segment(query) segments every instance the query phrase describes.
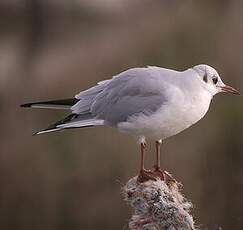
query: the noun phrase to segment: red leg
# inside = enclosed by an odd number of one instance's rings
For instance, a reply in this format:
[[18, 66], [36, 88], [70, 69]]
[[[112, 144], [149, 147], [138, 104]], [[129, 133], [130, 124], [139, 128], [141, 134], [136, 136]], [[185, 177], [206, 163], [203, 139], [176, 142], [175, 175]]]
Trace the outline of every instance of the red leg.
[[156, 142], [156, 161], [155, 170], [160, 170], [160, 166], [161, 168], [160, 164], [160, 160], [161, 152], [160, 153], [161, 149], [161, 142], [162, 144], [161, 140], [157, 141]]
[[167, 172], [166, 171], [161, 169], [160, 158], [161, 154], [160, 149], [161, 151], [161, 146], [162, 142], [163, 141], [159, 140], [157, 141], [156, 142], [156, 163], [154, 167], [154, 174], [160, 177], [161, 180], [176, 182], [174, 178]]
[[165, 178], [164, 176], [164, 172], [165, 171], [161, 170], [160, 161], [160, 155], [161, 155], [160, 151], [161, 147], [161, 142], [162, 144], [161, 140], [159, 140], [155, 142], [156, 146], [156, 163], [154, 167], [154, 174], [162, 180], [166, 179]]
[[144, 160], [145, 150], [146, 144], [145, 143], [141, 143], [140, 146], [141, 157], [140, 162], [140, 171], [143, 171], [144, 169]]
[[149, 180], [156, 180], [156, 179], [151, 171], [147, 170], [145, 170], [144, 165], [145, 149], [146, 145], [145, 143], [141, 143], [140, 146], [141, 156], [140, 167], [140, 171], [138, 177], [138, 182], [141, 183], [145, 182]]

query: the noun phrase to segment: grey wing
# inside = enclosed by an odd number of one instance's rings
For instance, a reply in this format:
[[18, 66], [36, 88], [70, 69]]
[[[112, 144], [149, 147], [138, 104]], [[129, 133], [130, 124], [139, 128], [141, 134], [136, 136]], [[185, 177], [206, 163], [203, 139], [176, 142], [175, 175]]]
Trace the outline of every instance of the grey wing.
[[105, 81], [97, 82], [99, 83], [95, 86], [88, 89], [84, 91], [82, 91], [74, 97], [79, 101], [71, 107], [72, 113], [77, 114], [86, 114], [91, 112], [91, 107], [94, 101], [96, 96], [104, 90], [107, 85], [111, 80], [103, 80]]
[[159, 109], [167, 100], [165, 93], [165, 88], [166, 86], [160, 76], [156, 75], [150, 68], [135, 68], [124, 72], [120, 74], [111, 80], [107, 85], [104, 90], [97, 95], [91, 107], [91, 112], [99, 118], [104, 120], [110, 124], [115, 125], [120, 122], [126, 121], [130, 117], [138, 114], [143, 113], [147, 115], [153, 113]]

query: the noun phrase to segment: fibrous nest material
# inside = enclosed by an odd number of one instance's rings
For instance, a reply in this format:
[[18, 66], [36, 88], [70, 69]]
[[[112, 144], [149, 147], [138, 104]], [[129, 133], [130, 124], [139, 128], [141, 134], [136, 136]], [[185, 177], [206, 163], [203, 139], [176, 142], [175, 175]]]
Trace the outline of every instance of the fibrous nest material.
[[133, 214], [130, 220], [129, 225], [130, 230], [193, 230], [197, 228], [195, 228], [193, 218], [191, 214], [192, 204], [186, 200], [186, 199], [181, 193], [179, 188], [181, 187], [178, 182], [174, 181], [165, 181], [158, 178], [157, 180], [149, 180], [140, 184], [137, 180], [137, 177], [134, 177], [127, 182], [123, 189], [125, 200], [129, 203], [133, 210]]

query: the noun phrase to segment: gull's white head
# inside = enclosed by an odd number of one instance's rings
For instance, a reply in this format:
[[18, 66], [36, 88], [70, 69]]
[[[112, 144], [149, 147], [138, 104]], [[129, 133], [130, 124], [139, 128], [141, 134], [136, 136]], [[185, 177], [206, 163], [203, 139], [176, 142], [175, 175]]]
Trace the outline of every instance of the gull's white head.
[[197, 72], [199, 77], [202, 82], [203, 87], [211, 93], [213, 97], [216, 93], [225, 92], [239, 95], [240, 94], [237, 90], [232, 87], [225, 84], [224, 84], [219, 75], [215, 69], [209, 66], [204, 64], [199, 64], [201, 65], [197, 65], [192, 68], [194, 70]]

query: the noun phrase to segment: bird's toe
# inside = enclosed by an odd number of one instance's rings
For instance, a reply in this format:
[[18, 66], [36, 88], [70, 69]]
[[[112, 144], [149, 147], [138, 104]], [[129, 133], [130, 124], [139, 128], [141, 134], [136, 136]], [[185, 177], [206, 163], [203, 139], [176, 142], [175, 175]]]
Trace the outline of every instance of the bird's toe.
[[143, 183], [150, 180], [156, 181], [156, 177], [152, 171], [143, 169], [144, 170], [141, 170], [138, 176], [137, 180], [139, 183]]

